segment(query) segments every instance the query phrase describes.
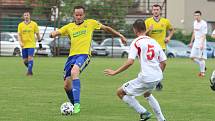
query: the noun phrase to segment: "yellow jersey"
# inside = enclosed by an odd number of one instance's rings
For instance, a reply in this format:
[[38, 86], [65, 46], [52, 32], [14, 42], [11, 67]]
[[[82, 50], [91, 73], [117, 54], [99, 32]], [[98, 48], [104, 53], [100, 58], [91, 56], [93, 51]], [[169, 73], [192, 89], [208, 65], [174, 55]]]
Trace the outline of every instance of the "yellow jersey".
[[96, 29], [100, 29], [102, 25], [101, 23], [95, 20], [91, 19], [86, 19], [88, 20], [84, 20], [83, 24], [77, 25], [73, 22], [74, 23], [70, 23], [64, 26], [58, 30], [61, 34], [62, 35], [68, 35], [70, 39], [71, 43], [70, 52], [69, 56], [77, 55], [78, 54], [86, 54], [90, 55], [91, 53], [90, 49], [91, 45], [92, 38], [93, 34], [93, 31]]
[[35, 33], [39, 33], [39, 31], [38, 26], [36, 22], [32, 21], [28, 24], [25, 24], [24, 21], [20, 23], [19, 22], [18, 29], [18, 34], [21, 34], [21, 40], [24, 46], [23, 48], [35, 48], [36, 46]]
[[167, 30], [172, 29], [172, 26], [169, 20], [165, 18], [162, 18], [162, 16], [158, 22], [154, 20], [154, 18], [152, 17], [150, 18], [149, 18], [145, 20], [146, 28], [148, 31], [151, 25], [153, 26], [153, 29], [150, 31], [148, 33], [149, 36], [154, 39], [159, 43], [162, 48], [162, 49], [166, 49], [165, 38], [166, 38], [166, 34]]

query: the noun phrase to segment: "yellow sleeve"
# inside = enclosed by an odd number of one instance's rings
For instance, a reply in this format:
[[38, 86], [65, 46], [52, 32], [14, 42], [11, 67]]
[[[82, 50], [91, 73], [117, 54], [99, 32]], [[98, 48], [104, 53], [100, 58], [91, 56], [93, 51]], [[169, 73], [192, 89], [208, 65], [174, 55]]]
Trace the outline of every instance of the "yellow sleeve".
[[101, 23], [97, 21], [92, 19], [91, 21], [91, 25], [92, 24], [94, 29], [100, 29], [102, 25]]
[[35, 28], [34, 29], [35, 33], [39, 33], [39, 29], [37, 23], [35, 23]]
[[22, 28], [20, 23], [18, 26], [18, 33], [21, 33], [21, 28]]
[[169, 20], [167, 18], [166, 20], [166, 24], [167, 24], [166, 28], [167, 30], [172, 29], [172, 26]]
[[67, 31], [68, 25], [66, 25], [62, 27], [58, 30], [56, 31], [59, 31], [61, 35], [68, 35]]

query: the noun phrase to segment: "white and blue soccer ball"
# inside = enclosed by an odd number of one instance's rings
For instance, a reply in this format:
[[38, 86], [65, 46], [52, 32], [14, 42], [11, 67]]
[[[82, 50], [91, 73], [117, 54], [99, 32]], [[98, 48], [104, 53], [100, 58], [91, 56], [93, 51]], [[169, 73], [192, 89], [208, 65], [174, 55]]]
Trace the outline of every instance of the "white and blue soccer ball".
[[61, 114], [64, 115], [72, 115], [73, 111], [74, 111], [74, 107], [72, 103], [70, 102], [66, 102], [62, 104], [60, 108]]

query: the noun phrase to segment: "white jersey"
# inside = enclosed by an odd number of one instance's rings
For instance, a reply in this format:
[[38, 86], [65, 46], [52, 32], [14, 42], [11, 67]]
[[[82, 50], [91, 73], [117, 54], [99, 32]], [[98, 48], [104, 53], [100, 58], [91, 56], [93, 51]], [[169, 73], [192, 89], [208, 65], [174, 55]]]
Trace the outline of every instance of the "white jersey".
[[[207, 34], [207, 23], [203, 20], [202, 20], [199, 22], [198, 23], [195, 19], [194, 24], [194, 34], [195, 38], [194, 42], [193, 47], [198, 48], [200, 48], [201, 42], [202, 41], [202, 37]], [[206, 48], [206, 41], [205, 39], [204, 48]]]
[[138, 56], [141, 66], [141, 70], [138, 76], [142, 78], [145, 83], [159, 81], [161, 81], [163, 77], [163, 75], [162, 71], [160, 67], [160, 62], [164, 61], [167, 59], [165, 54], [159, 44], [153, 39], [147, 36], [140, 36], [134, 40], [131, 44], [130, 46], [130, 50], [128, 58], [135, 59], [137, 55]]

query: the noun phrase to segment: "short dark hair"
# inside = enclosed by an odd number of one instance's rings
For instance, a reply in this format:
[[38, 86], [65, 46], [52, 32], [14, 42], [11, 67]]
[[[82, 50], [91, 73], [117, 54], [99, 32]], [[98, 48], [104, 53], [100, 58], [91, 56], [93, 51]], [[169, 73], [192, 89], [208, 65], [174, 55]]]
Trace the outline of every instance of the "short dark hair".
[[29, 13], [30, 15], [30, 11], [24, 11], [23, 14], [25, 13]]
[[145, 22], [143, 19], [138, 19], [133, 23], [133, 27], [136, 31], [141, 32], [142, 32], [146, 31], [146, 27]]
[[198, 10], [194, 12], [194, 14], [199, 13], [201, 15], [202, 14], [201, 11]]
[[159, 4], [155, 4], [151, 7], [159, 7], [161, 10], [162, 8]]
[[74, 7], [73, 11], [74, 13], [75, 9], [83, 9], [85, 13], [85, 7], [80, 5], [79, 5]]

